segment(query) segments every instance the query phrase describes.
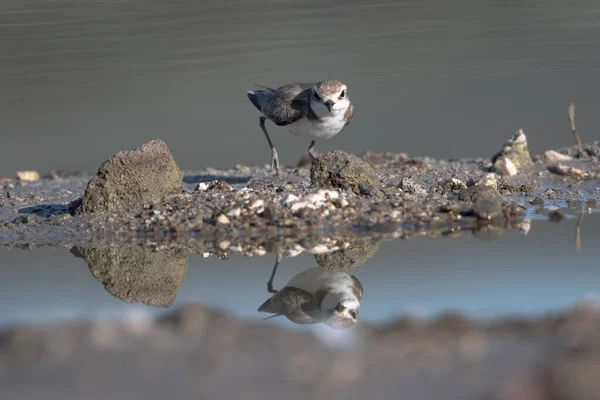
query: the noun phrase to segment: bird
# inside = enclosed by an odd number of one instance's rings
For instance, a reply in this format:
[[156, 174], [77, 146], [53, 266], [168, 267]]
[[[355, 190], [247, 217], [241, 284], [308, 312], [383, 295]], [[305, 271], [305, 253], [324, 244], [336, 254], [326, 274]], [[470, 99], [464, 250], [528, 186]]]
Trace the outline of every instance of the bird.
[[328, 140], [338, 134], [354, 118], [354, 106], [350, 100], [347, 87], [341, 81], [327, 79], [314, 83], [296, 83], [286, 84], [277, 88], [255, 85], [261, 89], [246, 92], [251, 103], [263, 114], [259, 118], [259, 124], [266, 138], [271, 150], [271, 173], [275, 170], [276, 176], [280, 177], [280, 166], [277, 152], [266, 129], [265, 124], [267, 119], [271, 121], [278, 126], [284, 126], [293, 134], [298, 137], [311, 140], [308, 150], [310, 157], [314, 160], [316, 156], [313, 149], [317, 140]]
[[298, 324], [317, 324], [322, 323], [333, 329], [347, 329], [355, 325], [358, 319], [360, 304], [363, 294], [363, 286], [357, 278], [344, 272], [327, 270], [319, 266], [306, 269], [291, 278], [282, 290], [274, 290], [272, 284], [276, 269], [281, 258], [279, 256], [268, 283], [268, 291], [274, 294], [258, 308], [259, 312], [274, 314], [264, 319], [268, 319], [283, 315], [289, 320]]

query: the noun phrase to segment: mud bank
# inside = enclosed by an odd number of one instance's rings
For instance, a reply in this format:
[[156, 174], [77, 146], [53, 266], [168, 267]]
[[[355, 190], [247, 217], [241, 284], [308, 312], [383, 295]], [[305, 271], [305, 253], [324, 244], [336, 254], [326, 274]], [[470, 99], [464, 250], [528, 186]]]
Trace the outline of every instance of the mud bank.
[[[389, 153], [379, 154], [367, 153], [357, 157], [336, 151], [331, 163], [322, 162], [311, 170], [307, 167], [286, 168], [281, 178], [274, 177], [267, 168], [240, 166], [227, 170], [208, 169], [183, 173], [182, 188], [176, 192], [147, 189], [153, 176], [137, 177], [134, 170], [128, 172], [127, 187], [143, 193], [127, 193], [128, 206], [81, 212], [81, 204], [95, 204], [89, 198], [91, 181], [96, 192], [99, 186], [110, 188], [114, 183], [99, 180], [97, 176], [54, 173], [35, 181], [2, 179], [0, 195], [0, 246], [81, 245], [102, 242], [109, 243], [146, 242], [170, 245], [177, 242], [195, 252], [238, 246], [270, 247], [324, 239], [341, 243], [360, 236], [385, 237], [408, 237], [412, 235], [455, 235], [465, 230], [476, 231], [495, 229], [526, 229], [530, 219], [545, 218], [557, 221], [569, 215], [599, 208], [600, 142], [583, 145], [585, 154], [579, 157], [577, 147], [564, 148], [535, 157], [524, 167], [520, 161], [518, 173], [511, 176], [498, 170], [499, 158], [511, 165], [507, 154], [484, 159], [460, 160], [438, 160], [427, 158], [412, 158], [404, 154]], [[169, 179], [181, 179], [176, 165], [166, 155]], [[102, 203], [124, 201], [116, 188], [113, 193], [103, 193]], [[158, 200], [149, 201], [148, 192], [156, 192]], [[353, 161], [360, 167], [345, 168]], [[122, 163], [121, 153], [112, 158]], [[177, 187], [177, 182], [169, 182], [170, 187]], [[108, 169], [104, 163], [99, 174]], [[349, 171], [358, 175], [348, 178]], [[361, 173], [368, 177], [361, 182]], [[360, 168], [373, 169], [364, 173]]]
[[447, 314], [428, 322], [407, 318], [382, 326], [358, 326], [352, 335], [339, 338], [336, 346], [325, 345], [312, 334], [285, 330], [270, 324], [243, 322], [197, 305], [190, 305], [157, 320], [130, 319], [119, 322], [69, 323], [40, 326], [19, 326], [0, 332], [0, 395], [5, 400], [38, 397], [42, 392], [45, 399], [100, 399], [109, 394], [111, 398], [161, 399], [165, 397], [226, 399], [237, 398], [274, 398], [301, 399], [324, 396], [337, 399], [392, 398], [420, 399], [579, 400], [596, 398], [600, 386], [600, 343], [597, 332], [600, 327], [600, 314], [596, 304], [584, 304], [577, 308], [531, 320], [508, 318], [484, 323], [471, 321], [458, 315]]

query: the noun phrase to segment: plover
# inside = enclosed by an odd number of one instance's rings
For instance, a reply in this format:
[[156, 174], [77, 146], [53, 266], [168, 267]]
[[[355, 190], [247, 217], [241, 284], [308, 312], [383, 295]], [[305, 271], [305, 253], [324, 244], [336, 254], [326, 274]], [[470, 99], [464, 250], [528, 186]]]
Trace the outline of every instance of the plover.
[[271, 172], [275, 169], [276, 175], [280, 176], [280, 166], [277, 152], [265, 127], [265, 121], [269, 119], [278, 126], [286, 126], [290, 132], [296, 136], [312, 140], [307, 151], [314, 160], [315, 156], [313, 149], [317, 140], [327, 140], [338, 134], [352, 119], [354, 115], [354, 107], [349, 98], [346, 85], [336, 80], [324, 80], [316, 83], [294, 83], [281, 86], [276, 89], [260, 86], [261, 90], [248, 91], [248, 98], [263, 115], [259, 119], [260, 126], [266, 138], [271, 149]]
[[291, 321], [298, 324], [315, 324], [322, 323], [334, 329], [345, 329], [354, 325], [357, 321], [360, 304], [363, 294], [363, 288], [360, 282], [356, 277], [340, 271], [332, 271], [319, 267], [308, 268], [291, 278], [287, 283], [284, 288], [278, 291], [273, 289], [272, 282], [280, 259], [279, 255], [268, 283], [269, 293], [275, 293], [259, 307], [258, 311], [275, 314], [266, 319], [283, 315]]

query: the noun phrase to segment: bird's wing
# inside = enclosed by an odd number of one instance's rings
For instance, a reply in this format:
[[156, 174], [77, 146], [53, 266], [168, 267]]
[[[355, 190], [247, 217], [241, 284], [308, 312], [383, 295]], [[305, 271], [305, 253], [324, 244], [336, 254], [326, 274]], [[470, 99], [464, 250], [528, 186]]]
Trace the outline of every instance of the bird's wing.
[[320, 309], [319, 305], [315, 296], [301, 289], [293, 287], [285, 287], [266, 301], [259, 307], [258, 311], [275, 314], [275, 316], [279, 315], [283, 315], [296, 323], [303, 324], [318, 323], [318, 316]]
[[294, 83], [281, 86], [275, 91], [271, 101], [262, 108], [263, 114], [277, 125], [284, 126], [293, 123], [306, 116], [309, 110], [310, 99], [312, 83]]
[[352, 290], [354, 294], [360, 302], [363, 296], [363, 289], [362, 285], [358, 279], [354, 276], [351, 276], [351, 277], [354, 282], [354, 286], [353, 284]]
[[344, 117], [346, 121], [345, 125], [348, 125], [353, 118], [354, 116], [354, 105], [352, 104], [350, 104], [347, 109], [345, 113], [344, 112]]

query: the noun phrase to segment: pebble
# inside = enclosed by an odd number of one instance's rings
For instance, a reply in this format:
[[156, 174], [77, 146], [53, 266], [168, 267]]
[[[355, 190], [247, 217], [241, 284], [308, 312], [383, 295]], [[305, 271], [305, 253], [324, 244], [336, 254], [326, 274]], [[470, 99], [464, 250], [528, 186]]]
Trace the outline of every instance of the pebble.
[[230, 219], [225, 215], [224, 214], [220, 214], [217, 218], [217, 222], [220, 224], [228, 224], [230, 223]]
[[281, 201], [281, 204], [286, 206], [296, 202], [299, 201], [299, 197], [295, 195], [291, 194], [287, 194]]
[[559, 175], [563, 176], [580, 177], [584, 177], [588, 175], [586, 172], [578, 168], [573, 167], [560, 164], [558, 164], [548, 168], [550, 172]]
[[19, 181], [34, 182], [39, 180], [40, 176], [38, 172], [34, 171], [17, 171], [16, 176]]
[[248, 207], [250, 210], [254, 210], [265, 207], [264, 206], [264, 200], [260, 199], [256, 199], [252, 201], [251, 201]]
[[574, 159], [571, 156], [559, 153], [558, 152], [553, 150], [549, 150], [544, 153], [546, 159], [551, 162], [570, 161]]
[[500, 156], [494, 163], [494, 167], [496, 171], [499, 175], [509, 176], [513, 176], [518, 174], [517, 168], [512, 160], [505, 156]]
[[241, 208], [238, 207], [231, 210], [227, 213], [227, 216], [230, 217], [236, 218], [240, 216], [241, 214]]

